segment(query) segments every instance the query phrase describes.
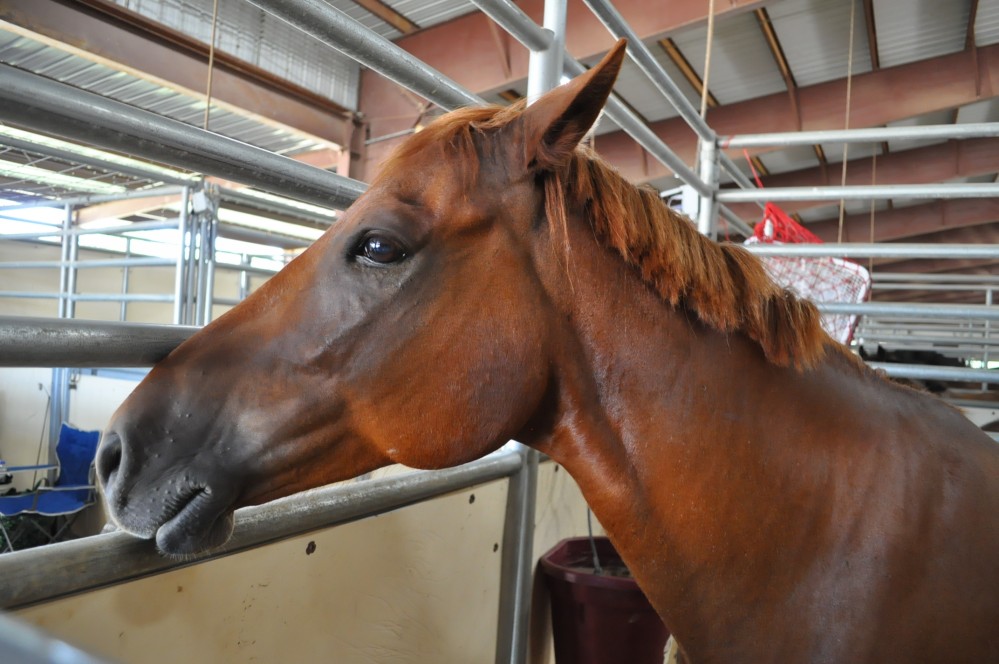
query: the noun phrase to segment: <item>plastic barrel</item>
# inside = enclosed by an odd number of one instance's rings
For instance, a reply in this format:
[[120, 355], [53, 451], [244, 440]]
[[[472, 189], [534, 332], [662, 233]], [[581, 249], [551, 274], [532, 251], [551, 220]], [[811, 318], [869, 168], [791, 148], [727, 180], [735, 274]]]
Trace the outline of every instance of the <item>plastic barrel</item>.
[[[594, 571], [590, 540], [587, 536], [563, 540], [541, 558], [540, 564], [550, 596], [556, 664], [661, 664], [668, 631], [632, 577], [607, 574], [598, 575]], [[625, 567], [608, 538], [599, 537], [594, 539], [601, 566], [606, 570]]]

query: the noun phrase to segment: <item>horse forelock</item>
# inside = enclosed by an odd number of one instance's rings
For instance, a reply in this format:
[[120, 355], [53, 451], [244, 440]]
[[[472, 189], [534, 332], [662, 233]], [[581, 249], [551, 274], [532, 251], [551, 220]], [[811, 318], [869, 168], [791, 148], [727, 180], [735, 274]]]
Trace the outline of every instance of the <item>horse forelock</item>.
[[[740, 331], [759, 344], [768, 360], [775, 365], [802, 368], [814, 367], [830, 346], [838, 347], [822, 328], [817, 307], [774, 282], [760, 261], [741, 246], [716, 243], [700, 234], [689, 220], [669, 208], [652, 189], [634, 186], [585, 146], [577, 148], [566, 164], [542, 172], [546, 214], [554, 237], [564, 238], [567, 251], [569, 212], [582, 214], [592, 227], [598, 240], [621, 256], [671, 307], [685, 307], [711, 328], [725, 333]], [[441, 151], [450, 159], [461, 159], [462, 177], [471, 185], [481, 164], [475, 136], [489, 134], [515, 121], [524, 109], [523, 101], [508, 107], [493, 106], [469, 107], [448, 113], [406, 140], [384, 166], [378, 179], [407, 167], [408, 159], [431, 150]]]

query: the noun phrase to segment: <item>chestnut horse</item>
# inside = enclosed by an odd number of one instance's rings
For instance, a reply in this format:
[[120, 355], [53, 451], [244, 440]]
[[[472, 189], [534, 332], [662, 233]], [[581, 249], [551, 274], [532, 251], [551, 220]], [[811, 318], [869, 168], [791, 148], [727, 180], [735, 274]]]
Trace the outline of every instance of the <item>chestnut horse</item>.
[[924, 393], [891, 384], [822, 332], [815, 307], [773, 284], [757, 260], [741, 248], [709, 241], [650, 192], [630, 185], [579, 143], [600, 112], [620, 68], [624, 45], [619, 43], [598, 66], [529, 106], [465, 108], [448, 114], [404, 143], [368, 190], [322, 238], [245, 301], [195, 335], [156, 366], [115, 415], [102, 443], [97, 466], [112, 517], [122, 528], [176, 555], [220, 545], [232, 532], [232, 510], [361, 474], [393, 462], [420, 468], [440, 468], [474, 460], [515, 437], [566, 467], [690, 662], [999, 662], [999, 447], [955, 410]]

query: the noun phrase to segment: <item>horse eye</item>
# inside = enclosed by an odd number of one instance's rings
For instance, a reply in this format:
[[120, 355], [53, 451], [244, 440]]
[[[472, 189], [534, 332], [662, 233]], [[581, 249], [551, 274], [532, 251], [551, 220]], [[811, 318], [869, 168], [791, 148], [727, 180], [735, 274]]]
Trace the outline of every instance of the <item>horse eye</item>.
[[397, 262], [406, 257], [406, 253], [404, 249], [398, 242], [383, 235], [372, 234], [362, 239], [355, 252], [356, 255], [378, 264], [389, 264]]

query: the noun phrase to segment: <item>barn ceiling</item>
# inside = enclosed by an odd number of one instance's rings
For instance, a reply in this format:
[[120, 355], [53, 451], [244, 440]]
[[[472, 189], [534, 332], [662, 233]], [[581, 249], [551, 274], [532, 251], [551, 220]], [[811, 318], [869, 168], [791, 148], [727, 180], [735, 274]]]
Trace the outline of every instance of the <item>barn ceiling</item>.
[[[617, 0], [614, 4], [673, 79], [696, 105], [706, 95], [709, 124], [722, 135], [758, 132], [999, 121], [999, 0], [733, 0], [718, 4], [711, 49], [710, 71], [705, 70], [709, 34], [704, 0]], [[220, 0], [217, 41], [221, 70], [239, 81], [221, 91], [217, 130], [291, 154], [349, 143], [351, 119], [364, 120], [368, 173], [397, 142], [382, 139], [411, 129], [438, 109], [240, 0]], [[0, 32], [0, 60], [197, 123], [198, 98], [211, 31], [212, 0], [8, 0], [0, 14], [7, 24], [96, 56], [58, 59], [53, 52], [26, 50], [24, 33]], [[526, 51], [466, 0], [326, 0], [339, 9], [490, 101], [507, 104], [526, 92]], [[845, 173], [847, 184], [955, 182], [995, 182], [999, 173], [999, 138], [959, 141], [891, 141], [868, 145], [821, 144], [777, 150], [730, 151], [730, 156], [748, 175], [751, 161], [765, 187], [839, 184]], [[838, 205], [790, 202], [784, 207], [825, 240], [912, 242], [995, 242], [999, 234], [999, 201], [983, 200], [917, 202], [903, 200], [847, 203], [841, 230]], [[634, 64], [627, 62], [615, 90], [676, 153], [693, 164], [697, 138]], [[678, 184], [674, 177], [608, 120], [600, 123], [595, 147], [628, 178], [666, 190]], [[567, 51], [584, 63], [596, 62], [614, 41], [581, 0], [568, 0]], [[984, 260], [960, 264], [926, 260], [878, 264], [875, 269], [982, 274], [995, 274], [997, 265]], [[142, 43], [177, 55], [167, 68], [164, 56], [142, 58]], [[517, 2], [530, 17], [540, 21], [543, 0]], [[732, 208], [749, 223], [757, 221], [758, 207], [733, 204]], [[955, 292], [952, 301], [971, 301], [981, 293]]]

